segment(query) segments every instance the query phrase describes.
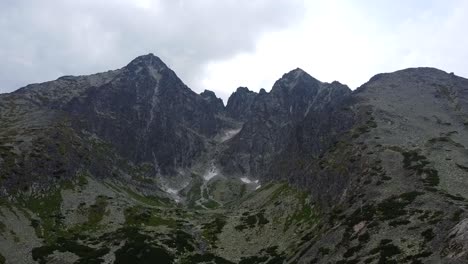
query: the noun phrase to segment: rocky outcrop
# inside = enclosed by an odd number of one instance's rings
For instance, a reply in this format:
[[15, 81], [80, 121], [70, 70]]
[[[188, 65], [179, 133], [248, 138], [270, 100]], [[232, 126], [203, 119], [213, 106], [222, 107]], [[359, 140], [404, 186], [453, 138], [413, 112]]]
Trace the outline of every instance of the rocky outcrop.
[[246, 122], [246, 120], [250, 117], [252, 112], [251, 107], [258, 93], [251, 91], [246, 87], [239, 87], [229, 98], [226, 107], [226, 112], [228, 116], [234, 119]]
[[[285, 75], [275, 83], [270, 93], [264, 91], [257, 95], [250, 107], [251, 112], [241, 131], [230, 141], [229, 145], [220, 158], [220, 162], [228, 174], [249, 175], [266, 178], [265, 174], [273, 164], [274, 158], [287, 149], [295, 141], [302, 145], [303, 138], [307, 137], [307, 147], [314, 147], [311, 151], [317, 154], [324, 150], [332, 139], [323, 140], [319, 136], [333, 138], [335, 128], [331, 124], [327, 126], [322, 124], [329, 122], [328, 118], [323, 119], [318, 117], [328, 117], [341, 103], [351, 92], [349, 88], [336, 82], [331, 84], [319, 82], [301, 69], [295, 69]], [[304, 128], [310, 128], [311, 131], [303, 131]], [[320, 132], [312, 132], [319, 127]], [[343, 129], [337, 129], [337, 133]]]
[[219, 114], [222, 114], [224, 111], [224, 104], [221, 98], [218, 98], [214, 92], [209, 90], [204, 90], [200, 95], [208, 102], [211, 112]]

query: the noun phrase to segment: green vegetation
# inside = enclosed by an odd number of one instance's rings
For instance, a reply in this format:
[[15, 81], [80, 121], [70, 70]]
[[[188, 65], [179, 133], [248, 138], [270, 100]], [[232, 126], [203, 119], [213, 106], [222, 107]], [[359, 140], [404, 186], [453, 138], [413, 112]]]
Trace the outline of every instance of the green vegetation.
[[202, 255], [201, 254], [197, 254], [186, 257], [181, 263], [187, 264], [196, 263], [207, 263], [226, 264], [234, 264], [234, 262], [229, 261], [223, 258], [210, 253], [206, 253]]
[[242, 197], [246, 194], [247, 190], [247, 186], [246, 184], [242, 184], [241, 187], [241, 188], [240, 192], [239, 197]]
[[88, 224], [93, 225], [97, 225], [103, 218], [106, 213], [106, 209], [108, 204], [107, 197], [103, 196], [98, 196], [96, 199], [95, 203], [89, 208], [88, 217]]
[[370, 236], [368, 232], [365, 232], [365, 233], [359, 236], [358, 238], [359, 242], [363, 243], [367, 243], [370, 239]]
[[60, 211], [62, 200], [61, 191], [57, 189], [55, 190], [51, 190], [47, 195], [36, 197], [31, 197], [33, 196], [23, 198], [22, 205], [30, 210], [34, 213], [39, 216], [40, 222], [36, 230], [40, 230], [41, 237], [49, 241], [55, 237], [57, 231], [59, 226], [61, 226], [62, 218]]
[[75, 254], [80, 257], [78, 264], [87, 264], [102, 263], [103, 261], [101, 258], [109, 252], [109, 249], [104, 247], [105, 248], [97, 249], [93, 248], [80, 244], [77, 239], [68, 239], [61, 237], [59, 237], [54, 244], [33, 248], [32, 253], [33, 260], [38, 261], [40, 264], [47, 263], [47, 257], [55, 251], [64, 252], [71, 252]]
[[226, 219], [222, 216], [218, 216], [211, 222], [203, 225], [202, 230], [203, 228], [203, 232], [202, 234], [212, 245], [214, 247], [218, 239], [218, 233], [219, 235], [222, 231], [222, 230], [226, 223]]
[[435, 236], [434, 232], [433, 232], [432, 228], [429, 228], [427, 229], [420, 234], [423, 236], [426, 241], [431, 241]]
[[2, 165], [0, 168], [0, 181], [2, 178], [6, 178], [6, 175], [10, 175], [12, 170], [17, 166], [17, 159], [19, 159], [19, 155], [14, 152], [14, 147], [10, 145], [0, 145], [0, 158], [2, 161]]
[[320, 247], [318, 250], [319, 254], [324, 255], [328, 255], [330, 253], [330, 249], [326, 247]]
[[125, 245], [123, 246], [115, 252], [115, 264], [126, 264], [130, 263], [149, 264], [155, 263], [166, 264], [170, 264], [174, 262], [174, 257], [167, 251], [151, 242], [151, 237], [147, 235], [141, 234], [137, 229], [133, 228], [125, 228], [120, 231], [121, 233], [120, 235], [126, 240]]
[[242, 215], [240, 219], [241, 223], [241, 224], [235, 227], [235, 229], [241, 231], [248, 228], [261, 227], [270, 222], [266, 219], [264, 215], [265, 210], [264, 209], [259, 212], [253, 215], [249, 215], [248, 211]]
[[250, 257], [242, 257], [241, 262], [240, 260], [239, 264], [249, 264], [264, 263], [268, 260], [268, 256], [252, 256]]
[[211, 199], [208, 200], [204, 202], [203, 201], [203, 206], [209, 209], [215, 209], [219, 207], [220, 205], [219, 203]]
[[192, 236], [185, 232], [180, 230], [176, 230], [175, 234], [171, 234], [171, 236], [172, 240], [168, 240], [164, 241], [166, 245], [167, 245], [175, 249], [180, 253], [191, 252], [193, 252], [195, 249], [193, 245], [194, 244], [194, 240]]
[[77, 185], [81, 188], [82, 188], [88, 184], [87, 176], [88, 177], [89, 177], [89, 173], [85, 172], [80, 172], [78, 173], [77, 174]]
[[196, 206], [196, 201], [200, 200], [202, 198], [201, 193], [202, 185], [203, 183], [201, 178], [198, 177], [200, 176], [194, 176], [192, 181], [192, 185], [190, 189], [188, 191], [186, 195], [188, 202], [188, 206], [192, 208]]
[[6, 230], [6, 225], [2, 222], [0, 222], [0, 235], [4, 234], [4, 233]]
[[445, 197], [446, 195], [446, 197], [451, 199], [455, 201], [465, 201], [466, 199], [462, 196], [460, 194], [454, 195], [444, 192], [442, 192]]
[[378, 263], [382, 263], [382, 264], [386, 263], [390, 263], [390, 260], [392, 257], [401, 253], [401, 250], [396, 246], [392, 244], [392, 240], [386, 239], [381, 240], [381, 241], [379, 246], [375, 248], [370, 251], [370, 254], [374, 254], [378, 253], [380, 254], [380, 258]]
[[[399, 217], [408, 215], [408, 212], [405, 208], [413, 202], [418, 196], [424, 193], [414, 191], [405, 193], [398, 196], [392, 196], [388, 198], [377, 204], [366, 204], [359, 208], [354, 211], [351, 215], [346, 218], [346, 223], [348, 226], [350, 228], [363, 221], [369, 222], [375, 219], [383, 221], [391, 220]], [[392, 226], [400, 224], [403, 224], [405, 220], [402, 220], [397, 222], [394, 221], [390, 223]]]
[[374, 117], [370, 117], [370, 119], [365, 122], [366, 123], [359, 126], [354, 129], [352, 134], [352, 138], [357, 138], [362, 134], [370, 132], [372, 129], [377, 127], [377, 123], [375, 121]]
[[97, 139], [93, 138], [88, 141], [91, 143], [91, 154], [93, 159], [97, 162], [106, 162], [106, 160], [110, 158], [115, 156], [115, 151], [111, 144], [105, 142]]
[[359, 244], [355, 246], [348, 249], [343, 255], [344, 258], [348, 258], [353, 256], [353, 255], [361, 250], [363, 246], [362, 244]]
[[457, 142], [456, 142], [448, 136], [444, 136], [442, 137], [438, 137], [429, 139], [428, 142], [432, 144], [434, 144], [440, 142], [445, 143], [449, 143], [454, 146], [461, 148], [463, 148], [465, 147], [461, 144]]
[[423, 179], [424, 184], [429, 187], [437, 186], [439, 183], [439, 178], [437, 170], [427, 167], [430, 163], [425, 156], [419, 154], [418, 151], [413, 150], [409, 151], [401, 152], [404, 158], [403, 163], [405, 169], [415, 170], [418, 176], [424, 176]]
[[459, 210], [455, 211], [451, 219], [451, 220], [455, 222], [459, 222], [461, 219], [461, 215], [462, 215], [464, 211], [461, 209], [457, 209]]
[[72, 180], [68, 180], [68, 179], [66, 180], [62, 180], [61, 184], [60, 185], [63, 190], [73, 190], [75, 187]]
[[426, 223], [432, 224], [436, 224], [442, 220], [443, 216], [443, 212], [441, 211], [434, 211], [426, 210], [424, 211], [419, 211], [417, 212], [422, 213], [417, 219], [421, 221], [428, 222]]
[[154, 206], [167, 206], [171, 202], [168, 198], [164, 198], [153, 196], [145, 196], [137, 193], [128, 188], [123, 189], [130, 195], [130, 197], [138, 201], [147, 205]]
[[276, 247], [272, 247], [266, 248], [261, 250], [257, 256], [242, 257], [240, 262], [238, 263], [241, 264], [249, 264], [264, 263], [273, 264], [280, 263], [284, 263], [284, 262], [286, 258], [283, 254], [279, 254], [277, 251], [277, 247], [275, 246]]
[[150, 226], [165, 226], [174, 228], [178, 225], [175, 220], [171, 218], [166, 219], [156, 214], [158, 211], [147, 208], [140, 206], [130, 207], [126, 208], [124, 212], [126, 221], [126, 225], [136, 227], [143, 225]]
[[411, 223], [411, 221], [407, 220], [396, 220], [392, 221], [388, 224], [392, 227], [396, 227], [402, 225], [407, 225]]
[[382, 201], [377, 207], [377, 212], [381, 220], [387, 220], [399, 217], [407, 214], [405, 207], [410, 204], [415, 200], [417, 196], [421, 195], [423, 193], [414, 191], [414, 192], [403, 193], [399, 196], [393, 196]]
[[319, 218], [316, 214], [311, 206], [307, 201], [308, 195], [304, 193], [297, 193], [296, 197], [298, 198], [297, 209], [292, 215], [287, 218], [284, 228], [285, 232], [292, 224], [307, 223], [311, 225], [318, 222]]

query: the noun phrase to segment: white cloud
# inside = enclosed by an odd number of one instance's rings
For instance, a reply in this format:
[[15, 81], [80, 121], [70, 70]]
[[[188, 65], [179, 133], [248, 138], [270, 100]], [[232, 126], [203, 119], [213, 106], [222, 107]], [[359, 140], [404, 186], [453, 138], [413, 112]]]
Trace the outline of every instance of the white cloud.
[[300, 66], [319, 80], [331, 82], [337, 80], [354, 88], [365, 82], [374, 74], [417, 66], [432, 66], [464, 76], [468, 76], [468, 37], [465, 33], [468, 22], [468, 2], [461, 0], [370, 1], [242, 0], [200, 0], [196, 1], [180, 0], [134, 0], [96, 1], [46, 0], [42, 1], [24, 0], [0, 2], [0, 56], [3, 60], [0, 66], [0, 91], [10, 91], [28, 83], [49, 80], [65, 74], [86, 74], [121, 67], [138, 55], [151, 52], [161, 57], [190, 87], [199, 92], [206, 88], [213, 90], [225, 100], [237, 86], [246, 86], [255, 90], [262, 88], [270, 89], [274, 82], [286, 72]]
[[4, 60], [0, 66], [0, 91], [10, 91], [28, 83], [54, 79], [62, 75], [87, 74], [121, 67], [137, 56], [151, 52], [159, 56], [167, 63], [190, 85], [199, 74], [203, 65], [211, 61], [229, 58], [240, 52], [250, 51], [255, 47], [256, 37], [264, 32], [286, 27], [302, 17], [303, 3], [299, 0], [279, 0], [275, 1], [261, 0], [201, 0], [197, 1], [181, 0], [177, 1], [171, 0], [115, 0], [99, 1], [45, 0], [41, 1], [27, 0], [8, 0], [0, 4], [0, 57]]
[[[468, 76], [468, 53], [467, 46], [468, 36], [463, 33], [468, 22], [468, 11], [467, 2], [450, 2], [440, 8], [439, 3], [428, 3], [408, 7], [402, 14], [396, 6], [404, 6], [401, 1], [382, 7], [353, 5], [348, 1], [328, 1], [323, 3], [307, 2], [305, 17], [299, 25], [279, 31], [267, 33], [260, 37], [253, 52], [240, 54], [229, 59], [209, 63], [204, 67], [205, 71], [197, 86], [208, 87], [225, 96], [226, 91], [232, 91], [235, 86], [243, 85], [257, 90], [262, 87], [268, 90], [282, 74], [297, 67], [301, 67], [319, 80], [330, 82], [336, 80], [346, 84], [355, 89], [377, 73], [393, 71], [408, 67], [427, 66], [440, 68], [447, 71], [453, 71], [463, 76]], [[378, 13], [386, 17], [381, 21]]]

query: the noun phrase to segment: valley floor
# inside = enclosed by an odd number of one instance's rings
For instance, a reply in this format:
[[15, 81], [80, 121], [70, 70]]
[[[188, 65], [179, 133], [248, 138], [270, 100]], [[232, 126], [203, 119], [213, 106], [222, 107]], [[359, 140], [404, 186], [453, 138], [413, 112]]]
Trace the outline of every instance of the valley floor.
[[[97, 180], [92, 177], [82, 175], [74, 182], [67, 183], [45, 196], [24, 197], [15, 201], [1, 201], [0, 210], [0, 263], [39, 263], [155, 263], [209, 263], [283, 263], [297, 255], [303, 244], [313, 236], [319, 225], [319, 218], [315, 208], [309, 203], [306, 195], [289, 187], [285, 184], [268, 184], [256, 190], [249, 191], [245, 185], [244, 192], [237, 199], [223, 204], [212, 197], [220, 197], [230, 191], [229, 186], [234, 184], [224, 179], [222, 183], [212, 184], [200, 194], [200, 186], [194, 185], [186, 194], [184, 203], [177, 203], [170, 199], [153, 196], [145, 196], [136, 189], [131, 189], [122, 184], [115, 182]], [[197, 202], [204, 193], [210, 197], [209, 202], [202, 206]]]

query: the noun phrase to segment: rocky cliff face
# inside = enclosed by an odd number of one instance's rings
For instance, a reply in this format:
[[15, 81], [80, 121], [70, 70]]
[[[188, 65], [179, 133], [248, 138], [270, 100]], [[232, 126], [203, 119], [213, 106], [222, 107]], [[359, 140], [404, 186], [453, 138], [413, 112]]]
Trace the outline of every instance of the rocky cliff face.
[[76, 99], [69, 103], [65, 109], [77, 120], [76, 127], [83, 128], [115, 146], [122, 156], [137, 163], [146, 162], [152, 164], [156, 173], [167, 175], [174, 174], [177, 168], [189, 167], [192, 161], [204, 151], [206, 139], [212, 137], [223, 128], [223, 124], [216, 116], [222, 109], [216, 100], [207, 100], [206, 93], [202, 96], [191, 91], [159, 58], [151, 54], [137, 58], [124, 68], [120, 74], [107, 84], [90, 90], [85, 96]]
[[217, 114], [221, 114], [223, 113], [225, 109], [224, 104], [221, 98], [218, 98], [214, 92], [209, 90], [204, 90], [200, 95], [207, 101], [210, 106], [212, 112]]
[[226, 106], [212, 91], [195, 94], [156, 56], [150, 54], [137, 58], [121, 69], [88, 76], [66, 76], [50, 82], [29, 85], [13, 93], [0, 96], [0, 263], [126, 263], [137, 260], [141, 262], [182, 263], [466, 263], [468, 254], [467, 226], [468, 150], [468, 80], [436, 69], [417, 68], [376, 75], [354, 92], [339, 82], [323, 83], [297, 68], [278, 80], [270, 91], [253, 92], [241, 87], [234, 91]]
[[[162, 175], [169, 177], [182, 169], [190, 167], [193, 161], [205, 152], [207, 141], [228, 125], [219, 116], [225, 107], [217, 100], [193, 93], [157, 56], [150, 54], [135, 59], [122, 69], [89, 76], [66, 76], [54, 81], [41, 84], [30, 85], [2, 98], [1, 102], [5, 139], [4, 164], [10, 164], [0, 169], [6, 175], [15, 175], [2, 182], [8, 186], [5, 190], [22, 186], [27, 189], [30, 183], [39, 181], [45, 183], [49, 181], [49, 177], [39, 176], [49, 174], [67, 178], [74, 174], [80, 167], [88, 167], [102, 172], [98, 174], [111, 174], [113, 165], [109, 164], [105, 170], [102, 169], [103, 164], [93, 164], [94, 159], [89, 157], [95, 149], [97, 139], [116, 150], [116, 154], [135, 164], [147, 164], [153, 175]], [[46, 150], [56, 164], [52, 168], [37, 169], [44, 160], [35, 160], [37, 153]], [[83, 157], [88, 157], [89, 162], [83, 162]], [[71, 144], [80, 144], [80, 147]]]
[[257, 93], [249, 90], [247, 87], [239, 87], [229, 98], [227, 103], [226, 108], [227, 115], [233, 118], [238, 120], [245, 121], [251, 116], [251, 107], [257, 95]]
[[[349, 88], [336, 82], [331, 84], [320, 82], [300, 69], [295, 69], [285, 75], [275, 83], [270, 93], [264, 92], [256, 95], [249, 109], [250, 113], [247, 117], [242, 129], [229, 143], [227, 148], [222, 154], [220, 161], [227, 174], [252, 175], [259, 177], [268, 178], [267, 172], [274, 162], [275, 158], [289, 146], [295, 142], [299, 145], [308, 144], [303, 148], [317, 155], [329, 145], [333, 138], [335, 128], [330, 125], [324, 129], [324, 124], [334, 111], [351, 92]], [[312, 131], [316, 128], [321, 129], [320, 135]], [[238, 97], [239, 89], [233, 96]], [[304, 131], [307, 126], [311, 129]], [[336, 123], [341, 122], [336, 119]]]

